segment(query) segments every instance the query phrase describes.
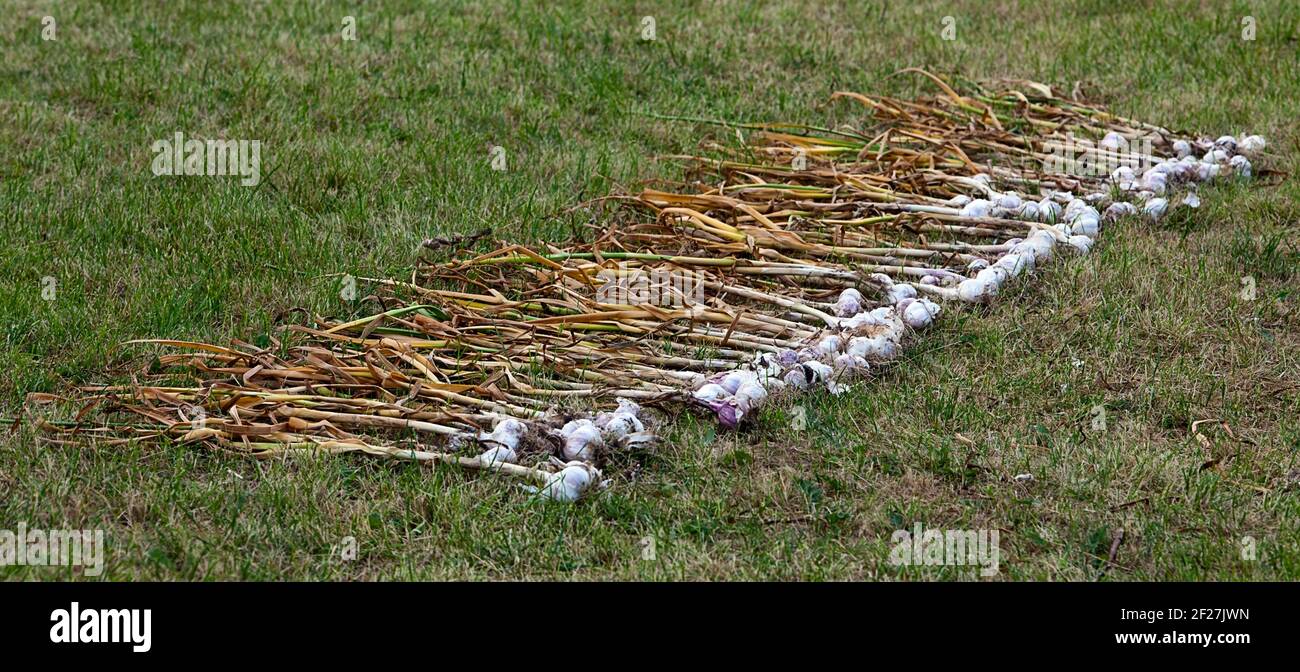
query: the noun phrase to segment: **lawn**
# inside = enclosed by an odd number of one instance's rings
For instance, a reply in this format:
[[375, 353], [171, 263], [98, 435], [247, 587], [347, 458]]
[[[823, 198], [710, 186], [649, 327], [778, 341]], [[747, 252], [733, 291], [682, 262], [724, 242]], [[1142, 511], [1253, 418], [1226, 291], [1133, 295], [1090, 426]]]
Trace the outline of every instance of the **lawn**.
[[[409, 277], [424, 238], [492, 227], [494, 239], [529, 242], [572, 236], [617, 214], [582, 202], [682, 174], [682, 166], [655, 157], [689, 151], [726, 130], [646, 114], [852, 125], [861, 108], [828, 98], [839, 89], [910, 96], [930, 90], [924, 80], [892, 74], [914, 64], [969, 77], [1023, 77], [1077, 90], [1127, 116], [1213, 135], [1258, 132], [1270, 140], [1268, 168], [1296, 175], [1300, 105], [1300, 5], [1284, 2], [709, 2], [284, 2], [18, 2], [0, 11], [0, 219], [6, 252], [0, 260], [0, 415], [19, 415], [25, 395], [93, 382], [128, 381], [156, 352], [121, 342], [147, 337], [260, 342], [299, 308], [344, 318], [372, 313], [373, 303], [344, 299], [338, 276]], [[663, 427], [660, 451], [636, 472], [616, 473], [612, 490], [573, 506], [540, 504], [506, 479], [356, 457], [254, 462], [184, 448], [80, 448], [39, 445], [26, 424], [0, 437], [0, 527], [103, 528], [109, 553], [103, 579], [590, 579], [978, 579], [973, 568], [891, 565], [891, 533], [921, 523], [927, 528], [999, 530], [1001, 580], [1255, 580], [1300, 579], [1300, 187], [1287, 175], [1274, 186], [1229, 185], [1203, 191], [1203, 207], [1153, 225], [1133, 219], [1108, 228], [1093, 255], [1054, 262], [989, 308], [953, 308], [894, 368], [849, 396], [813, 396], [765, 409], [755, 427], [732, 433], [686, 415]], [[246, 188], [236, 178], [160, 177], [151, 172], [152, 143], [180, 131], [194, 137], [260, 140], [261, 184]], [[79, 578], [70, 568], [0, 567], [3, 578]], [[55, 40], [41, 38], [45, 15], [55, 17]], [[342, 39], [346, 16], [355, 17], [356, 40]]]

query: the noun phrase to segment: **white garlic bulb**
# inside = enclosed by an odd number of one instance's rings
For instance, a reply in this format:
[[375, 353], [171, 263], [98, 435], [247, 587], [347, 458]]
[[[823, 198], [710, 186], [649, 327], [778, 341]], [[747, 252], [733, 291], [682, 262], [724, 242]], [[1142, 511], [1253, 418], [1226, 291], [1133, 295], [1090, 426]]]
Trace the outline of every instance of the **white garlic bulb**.
[[503, 445], [499, 445], [489, 449], [478, 456], [479, 463], [486, 467], [490, 467], [505, 463], [514, 463], [518, 460], [515, 450]]
[[976, 199], [962, 207], [960, 213], [964, 217], [976, 217], [981, 218], [990, 216], [992, 210], [993, 204], [987, 200], [981, 199]]
[[705, 402], [719, 401], [731, 395], [731, 393], [723, 387], [715, 383], [706, 383], [695, 391], [693, 395], [695, 399]]
[[756, 382], [749, 382], [742, 385], [735, 394], [736, 406], [743, 413], [748, 413], [757, 408], [767, 399], [768, 393], [764, 387]]
[[1166, 199], [1160, 198], [1153, 198], [1146, 202], [1143, 207], [1144, 214], [1153, 220], [1157, 220], [1165, 215], [1168, 207], [1168, 203]]
[[929, 300], [923, 298], [910, 302], [903, 310], [903, 320], [910, 327], [914, 329], [922, 329], [929, 326], [939, 314], [941, 306]]
[[590, 419], [577, 419], [567, 423], [559, 430], [559, 434], [565, 439], [562, 448], [562, 455], [567, 461], [578, 460], [588, 463], [594, 456], [596, 450], [603, 446], [603, 440], [599, 429]]
[[1114, 202], [1105, 210], [1105, 218], [1108, 220], [1114, 220], [1127, 215], [1132, 215], [1138, 212], [1137, 207], [1131, 203], [1125, 202]]
[[1242, 153], [1249, 156], [1257, 155], [1263, 152], [1267, 145], [1265, 138], [1258, 135], [1246, 135], [1238, 140], [1237, 150]]
[[1108, 131], [1098, 144], [1102, 148], [1114, 152], [1119, 150], [1127, 144], [1127, 140], [1120, 133], [1113, 131]]
[[551, 475], [540, 489], [532, 486], [525, 486], [526, 489], [547, 499], [562, 502], [573, 502], [579, 499], [594, 487], [600, 487], [601, 471], [587, 464], [577, 461], [570, 461], [562, 470]]
[[507, 448], [513, 451], [517, 449], [521, 439], [527, 432], [527, 426], [522, 422], [513, 418], [502, 418], [496, 423], [492, 432], [481, 432], [478, 437], [480, 441], [494, 443]]
[[1180, 158], [1188, 156], [1191, 154], [1192, 150], [1191, 144], [1185, 140], [1180, 139], [1173, 142], [1173, 149], [1176, 155]]
[[1252, 174], [1252, 167], [1250, 162], [1246, 156], [1242, 155], [1236, 155], [1231, 158], [1230, 165], [1238, 175], [1249, 178]]
[[1081, 235], [1076, 236], [1071, 236], [1068, 240], [1068, 245], [1077, 252], [1081, 254], [1088, 254], [1094, 243], [1093, 238]]
[[885, 294], [886, 301], [889, 303], [896, 303], [908, 298], [913, 298], [917, 296], [915, 287], [907, 283], [898, 283], [889, 287]]
[[598, 414], [595, 421], [596, 427], [601, 430], [604, 437], [610, 439], [621, 439], [633, 433], [644, 431], [645, 427], [637, 416], [640, 410], [639, 405], [628, 399], [618, 399], [618, 410]]

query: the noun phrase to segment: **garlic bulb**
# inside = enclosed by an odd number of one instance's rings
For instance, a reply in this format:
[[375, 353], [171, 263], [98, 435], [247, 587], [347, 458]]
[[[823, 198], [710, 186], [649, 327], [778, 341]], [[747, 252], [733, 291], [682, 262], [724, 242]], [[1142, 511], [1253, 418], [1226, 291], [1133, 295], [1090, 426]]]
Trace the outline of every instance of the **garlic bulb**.
[[1176, 155], [1180, 158], [1190, 155], [1192, 151], [1191, 145], [1185, 140], [1180, 139], [1173, 142], [1173, 149]]
[[752, 371], [741, 369], [737, 369], [724, 374], [718, 382], [729, 394], [734, 394], [742, 384], [749, 382], [758, 382], [758, 375]]
[[1220, 137], [1215, 141], [1214, 146], [1218, 149], [1230, 153], [1235, 152], [1237, 147], [1237, 142], [1235, 138], [1229, 135], [1225, 135]]
[[730, 392], [721, 386], [715, 383], [707, 383], [692, 393], [695, 399], [705, 402], [719, 401], [730, 396]]
[[835, 314], [840, 317], [849, 317], [861, 312], [863, 301], [863, 297], [857, 289], [851, 288], [846, 288], [840, 295], [837, 300], [835, 308]]
[[513, 451], [517, 449], [521, 439], [527, 432], [527, 426], [522, 422], [513, 418], [502, 418], [496, 423], [492, 432], [479, 432], [479, 441], [494, 443], [507, 448]]
[[895, 357], [897, 353], [897, 347], [895, 341], [884, 335], [871, 337], [855, 337], [850, 339], [846, 354], [855, 357], [860, 357], [868, 361], [886, 361]]
[[621, 439], [632, 433], [644, 431], [645, 427], [637, 416], [640, 410], [639, 404], [627, 399], [619, 399], [617, 411], [598, 414], [595, 421], [596, 426], [606, 438]]
[[1191, 208], [1198, 208], [1200, 205], [1200, 200], [1198, 196], [1195, 192], [1188, 192], [1181, 203]]
[[1245, 155], [1252, 156], [1262, 153], [1267, 144], [1264, 137], [1257, 135], [1246, 135], [1238, 140], [1237, 150]]
[[1143, 213], [1154, 221], [1164, 216], [1167, 210], [1168, 204], [1167, 200], [1162, 198], [1153, 198], [1146, 202], [1143, 208]]
[[749, 382], [741, 386], [734, 397], [737, 408], [743, 413], [748, 413], [758, 408], [766, 400], [768, 393], [766, 389], [761, 385], [755, 382]]
[[1032, 201], [1027, 201], [1021, 205], [1017, 213], [1018, 217], [1025, 221], [1041, 221], [1042, 215], [1037, 202]]
[[835, 377], [842, 377], [867, 371], [869, 368], [869, 364], [867, 360], [860, 356], [845, 353], [837, 357], [833, 366]]
[[1012, 251], [1004, 255], [995, 262], [994, 267], [999, 268], [1006, 269], [1012, 277], [1017, 277], [1025, 272], [1032, 272], [1034, 269], [1034, 257], [1032, 253]]
[[1230, 165], [1238, 175], [1249, 178], [1252, 174], [1252, 167], [1250, 162], [1246, 156], [1242, 155], [1236, 155], [1231, 158]]
[[989, 267], [989, 262], [984, 259], [974, 259], [968, 263], [966, 269], [977, 272]]
[[1154, 168], [1144, 173], [1141, 184], [1142, 188], [1153, 192], [1159, 195], [1165, 193], [1167, 187], [1168, 177], [1167, 173]]
[[997, 206], [1009, 211], [1013, 211], [1019, 208], [1022, 204], [1022, 200], [1018, 194], [1014, 192], [1007, 192], [999, 196], [996, 202]]
[[601, 487], [601, 472], [594, 467], [579, 461], [570, 461], [562, 470], [551, 475], [540, 489], [532, 486], [524, 486], [526, 490], [538, 494], [544, 498], [554, 501], [565, 502], [573, 502], [578, 500], [594, 487]]
[[917, 297], [916, 289], [911, 284], [903, 283], [891, 285], [885, 293], [885, 298], [888, 303], [897, 303], [904, 299]]
[[1084, 235], [1090, 237], [1097, 237], [1100, 227], [1100, 219], [1094, 211], [1083, 214], [1071, 222], [1071, 233], [1077, 235]]
[[813, 384], [830, 381], [833, 379], [834, 370], [830, 366], [818, 361], [811, 361], [803, 364], [802, 366], [807, 377], [809, 384]]
[[918, 299], [910, 302], [903, 310], [903, 320], [910, 327], [914, 329], [922, 329], [929, 326], [939, 314], [940, 310], [939, 305], [927, 299]]
[[953, 197], [947, 201], [947, 204], [952, 207], [957, 208], [963, 207], [973, 200], [970, 196], [964, 194], [960, 194]]
[[1120, 134], [1114, 131], [1108, 131], [1098, 144], [1101, 148], [1109, 150], [1113, 152], [1120, 150], [1123, 146], [1127, 144], [1127, 140]]
[[1062, 214], [1062, 210], [1061, 206], [1049, 197], [1044, 197], [1038, 204], [1041, 215], [1041, 220], [1045, 222], [1054, 222], [1060, 219]]
[[567, 423], [559, 430], [559, 434], [565, 439], [562, 448], [562, 455], [567, 461], [578, 460], [589, 462], [594, 456], [596, 451], [604, 445], [599, 428], [589, 419], [577, 419]]
[[1125, 202], [1114, 202], [1105, 210], [1105, 218], [1108, 220], [1114, 220], [1127, 215], [1132, 215], [1138, 212], [1137, 207], [1131, 203]]
[[1206, 163], [1219, 163], [1228, 160], [1229, 155], [1225, 150], [1216, 148], [1209, 151], [1203, 157], [1202, 161]]
[[807, 374], [802, 365], [796, 365], [784, 374], [783, 378], [783, 382], [791, 387], [800, 390], [806, 390], [810, 385]]
[[1197, 167], [1197, 180], [1201, 182], [1207, 182], [1218, 176], [1221, 170], [1221, 166], [1216, 163], [1200, 163]]
[[816, 348], [820, 354], [832, 360], [841, 351], [843, 347], [840, 336], [832, 334], [824, 337], [817, 343]]
[[515, 450], [503, 445], [498, 445], [480, 454], [477, 459], [482, 466], [490, 467], [504, 463], [514, 463], [518, 460]]
[[986, 217], [990, 216], [992, 210], [993, 204], [987, 200], [981, 199], [975, 199], [961, 208], [960, 214], [964, 217]]
[[1068, 239], [1068, 245], [1080, 254], [1088, 254], [1094, 243], [1093, 239], [1087, 236], [1080, 235], [1072, 236]]

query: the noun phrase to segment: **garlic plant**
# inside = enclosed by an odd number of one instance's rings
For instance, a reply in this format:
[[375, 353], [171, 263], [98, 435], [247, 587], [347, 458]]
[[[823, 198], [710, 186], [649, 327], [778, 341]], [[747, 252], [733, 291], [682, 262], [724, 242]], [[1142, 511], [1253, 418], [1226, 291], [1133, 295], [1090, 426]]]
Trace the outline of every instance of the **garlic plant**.
[[[648, 189], [624, 200], [630, 210], [594, 238], [534, 246], [509, 244], [490, 252], [422, 264], [408, 279], [360, 278], [384, 298], [385, 311], [348, 320], [317, 319], [287, 326], [284, 337], [268, 349], [150, 340], [152, 346], [180, 350], [160, 355], [161, 372], [142, 374], [138, 385], [80, 388], [77, 407], [98, 409], [82, 419], [44, 422], [49, 441], [114, 443], [175, 441], [263, 457], [350, 452], [451, 465], [525, 479], [539, 498], [572, 503], [605, 486], [603, 471], [654, 444], [647, 406], [700, 409], [726, 428], [743, 426], [777, 397], [821, 389], [836, 394], [888, 367], [911, 341], [941, 318], [952, 302], [986, 305], [1065, 254], [1088, 254], [1117, 220], [1158, 221], [1176, 207], [1198, 208], [1200, 183], [1251, 177], [1267, 145], [1260, 135], [1189, 138], [1058, 95], [1044, 84], [947, 84], [936, 95], [908, 101], [854, 94], [834, 96], [865, 105], [860, 129], [720, 123], [747, 132], [745, 149], [709, 145], [712, 155], [675, 157], [694, 166], [698, 189], [673, 192]], [[1105, 156], [1113, 157], [1142, 136], [1154, 137], [1153, 154], [1098, 175], [1043, 170], [1056, 151], [1072, 137], [1094, 138]], [[201, 383], [172, 387], [176, 372]]]

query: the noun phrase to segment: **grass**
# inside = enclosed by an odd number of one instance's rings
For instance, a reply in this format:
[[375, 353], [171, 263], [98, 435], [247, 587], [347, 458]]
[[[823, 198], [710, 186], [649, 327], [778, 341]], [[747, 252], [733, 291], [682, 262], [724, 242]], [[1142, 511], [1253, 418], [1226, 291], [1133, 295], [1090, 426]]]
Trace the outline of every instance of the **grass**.
[[[571, 235], [599, 213], [572, 205], [681, 171], [653, 156], [691, 151], [702, 134], [724, 137], [730, 130], [651, 118], [640, 112], [728, 119], [851, 123], [859, 108], [826, 100], [837, 89], [912, 95], [924, 84], [890, 73], [915, 64], [977, 77], [1013, 76], [1081, 87], [1123, 115], [1210, 133], [1260, 132], [1270, 139], [1274, 168], [1296, 174], [1299, 8], [1290, 3], [1119, 3], [1091, 0], [1067, 3], [590, 3], [578, 8], [526, 3], [131, 3], [15, 2], [0, 12], [0, 223], [7, 243], [0, 264], [0, 411], [13, 416], [26, 393], [125, 378], [149, 361], [148, 351], [116, 345], [140, 337], [259, 341], [294, 306], [343, 317], [365, 314], [368, 304], [340, 299], [337, 275], [403, 277], [424, 237], [493, 227], [497, 238], [531, 241]], [[107, 579], [971, 579], [976, 568], [891, 566], [890, 534], [903, 527], [999, 529], [1002, 580], [1096, 580], [1118, 529], [1126, 531], [1106, 580], [1300, 579], [1300, 314], [1299, 188], [1289, 177], [1272, 189], [1228, 185], [1204, 194], [1202, 209], [1157, 228], [1131, 221], [1108, 230], [1092, 256], [1054, 263], [990, 310], [953, 310], [893, 371], [844, 398], [812, 397], [766, 409], [758, 429], [728, 434], [687, 416], [670, 425], [664, 451], [600, 498], [572, 507], [538, 505], [505, 480], [355, 458], [255, 463], [177, 448], [146, 450], [37, 447], [27, 428], [0, 437], [0, 527], [101, 528], [107, 532]], [[261, 139], [263, 184], [244, 189], [235, 178], [165, 178], [150, 173], [151, 142], [180, 130], [191, 136]], [[70, 568], [0, 567], [4, 578], [77, 578]], [[358, 41], [339, 38], [344, 15], [357, 16]], [[41, 16], [56, 17], [58, 41], [41, 40]], [[506, 148], [507, 171], [491, 170], [490, 146]], [[642, 16], [654, 16], [657, 40], [642, 41]], [[942, 40], [943, 16], [954, 16], [957, 40]], [[1255, 18], [1256, 40], [1240, 40], [1245, 15]], [[357, 540], [356, 560], [338, 558], [346, 537]], [[1242, 559], [1241, 540], [1256, 540], [1256, 560]], [[1242, 299], [1243, 276], [1255, 279], [1255, 299]], [[55, 300], [43, 299], [44, 277], [55, 278]], [[1105, 431], [1093, 431], [1096, 406], [1105, 410]], [[654, 538], [654, 560], [642, 559], [645, 538]]]

